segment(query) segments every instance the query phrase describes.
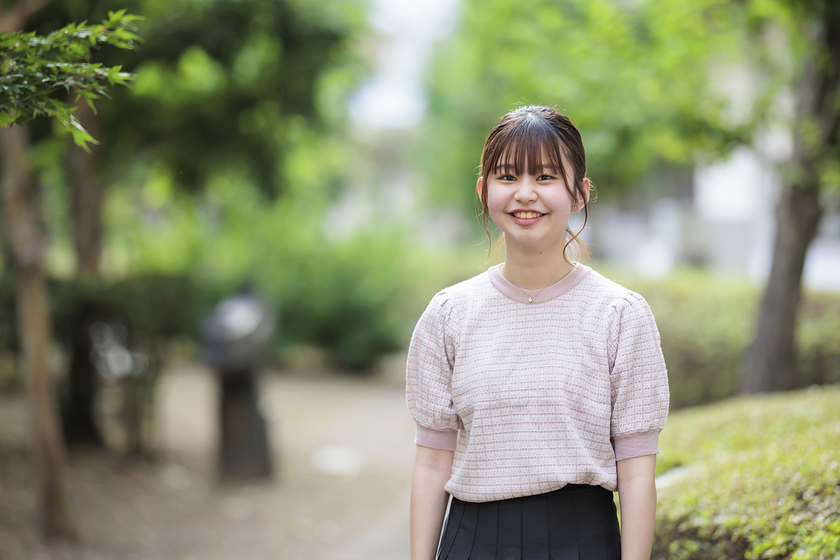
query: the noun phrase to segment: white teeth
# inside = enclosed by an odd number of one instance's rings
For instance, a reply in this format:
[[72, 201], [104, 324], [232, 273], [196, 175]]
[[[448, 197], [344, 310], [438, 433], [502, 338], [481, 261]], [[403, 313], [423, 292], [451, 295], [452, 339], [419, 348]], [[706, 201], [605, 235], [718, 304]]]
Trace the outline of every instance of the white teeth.
[[540, 213], [532, 212], [515, 212], [514, 216], [521, 219], [530, 219], [540, 217], [541, 215]]

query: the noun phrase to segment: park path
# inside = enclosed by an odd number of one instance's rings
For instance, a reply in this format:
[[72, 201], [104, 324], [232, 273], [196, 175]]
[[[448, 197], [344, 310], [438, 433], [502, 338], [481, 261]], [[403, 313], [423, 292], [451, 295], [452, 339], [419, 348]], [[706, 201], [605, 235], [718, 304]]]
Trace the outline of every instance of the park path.
[[70, 463], [73, 504], [83, 528], [82, 544], [43, 545], [35, 532], [35, 496], [29, 459], [24, 449], [26, 431], [19, 428], [25, 404], [0, 397], [0, 560], [399, 560], [408, 558], [408, 496], [413, 450], [413, 424], [407, 412], [399, 375], [363, 379], [319, 373], [266, 375], [263, 379], [260, 403], [268, 422], [277, 476], [272, 482], [236, 485], [216, 483], [214, 465], [217, 430], [217, 385], [212, 373], [197, 364], [181, 364], [163, 373], [158, 384], [156, 416], [159, 460], [124, 464], [101, 454], [74, 454]]

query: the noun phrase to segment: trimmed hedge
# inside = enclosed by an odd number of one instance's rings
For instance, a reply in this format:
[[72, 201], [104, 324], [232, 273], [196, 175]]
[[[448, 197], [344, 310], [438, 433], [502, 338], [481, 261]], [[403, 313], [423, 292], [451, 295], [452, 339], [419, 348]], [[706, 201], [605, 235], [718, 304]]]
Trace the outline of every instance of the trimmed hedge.
[[[130, 344], [143, 346], [152, 351], [157, 359], [165, 341], [178, 337], [195, 338], [197, 334], [197, 316], [211, 305], [212, 295], [201, 289], [188, 276], [168, 275], [141, 275], [113, 281], [99, 279], [91, 280], [48, 280], [48, 297], [56, 342], [67, 348], [71, 346], [75, 330], [95, 320], [122, 323], [126, 328]], [[10, 273], [0, 277], [0, 390], [18, 388], [22, 381], [12, 358], [18, 349], [14, 279]]]
[[[409, 250], [410, 242], [396, 235], [383, 238], [358, 238], [320, 248], [317, 254], [304, 242], [298, 251], [273, 260], [266, 258], [253, 276], [254, 282], [277, 308], [279, 319], [270, 354], [277, 356], [283, 346], [300, 344], [328, 349], [337, 368], [367, 372], [381, 355], [405, 348], [419, 314], [437, 290], [479, 272], [480, 259], [471, 251], [469, 256]], [[649, 281], [606, 269], [605, 274], [646, 297], [653, 310], [662, 336], [662, 345], [669, 371], [672, 409], [712, 402], [738, 393], [743, 353], [750, 341], [760, 289], [748, 282], [697, 270], [681, 270], [661, 281]], [[58, 340], [62, 340], [75, 327], [79, 304], [101, 308], [104, 313], [125, 322], [131, 329], [148, 337], [196, 336], [199, 318], [235, 287], [213, 276], [144, 275], [111, 282], [50, 281], [50, 293]], [[802, 304], [797, 334], [798, 368], [789, 388], [840, 382], [840, 294], [808, 294]], [[13, 353], [17, 345], [12, 274], [0, 275], [0, 357]], [[0, 362], [0, 386], [10, 370]]]
[[[651, 306], [661, 334], [662, 347], [669, 373], [672, 409], [709, 403], [738, 394], [744, 353], [751, 341], [761, 288], [745, 280], [713, 274], [703, 270], [683, 269], [660, 281], [652, 281], [608, 271], [607, 276], [644, 296]], [[788, 379], [788, 390], [840, 382], [840, 294], [806, 293], [801, 304], [796, 339], [797, 369]]]
[[672, 415], [660, 439], [661, 453], [658, 470], [676, 469], [658, 479], [659, 497], [653, 560], [757, 559], [802, 560], [840, 558], [840, 405], [840, 386], [827, 386], [803, 391], [734, 399], [706, 407], [678, 411]]

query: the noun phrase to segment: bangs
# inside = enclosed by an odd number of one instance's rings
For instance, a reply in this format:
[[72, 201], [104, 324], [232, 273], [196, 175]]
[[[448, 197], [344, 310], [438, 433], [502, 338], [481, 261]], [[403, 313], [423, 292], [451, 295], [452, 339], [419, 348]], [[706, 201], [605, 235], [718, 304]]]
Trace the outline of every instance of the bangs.
[[526, 118], [499, 129], [497, 134], [488, 145], [484, 160], [484, 165], [481, 171], [482, 175], [495, 173], [500, 164], [517, 175], [537, 173], [547, 168], [557, 173], [566, 181], [567, 177], [564, 162], [566, 158], [562, 141], [557, 132], [550, 124], [539, 118]]

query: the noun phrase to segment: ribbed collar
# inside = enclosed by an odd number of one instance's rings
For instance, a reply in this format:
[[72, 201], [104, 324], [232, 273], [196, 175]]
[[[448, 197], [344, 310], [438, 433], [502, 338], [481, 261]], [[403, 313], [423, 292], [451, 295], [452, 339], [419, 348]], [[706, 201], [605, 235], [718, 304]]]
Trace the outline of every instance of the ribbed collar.
[[590, 272], [590, 268], [579, 263], [575, 263], [576, 267], [563, 278], [542, 290], [522, 290], [502, 275], [501, 270], [501, 265], [496, 265], [488, 269], [489, 278], [494, 287], [507, 297], [515, 301], [528, 304], [529, 295], [537, 294], [529, 304], [532, 305], [551, 300], [569, 291], [574, 287]]

